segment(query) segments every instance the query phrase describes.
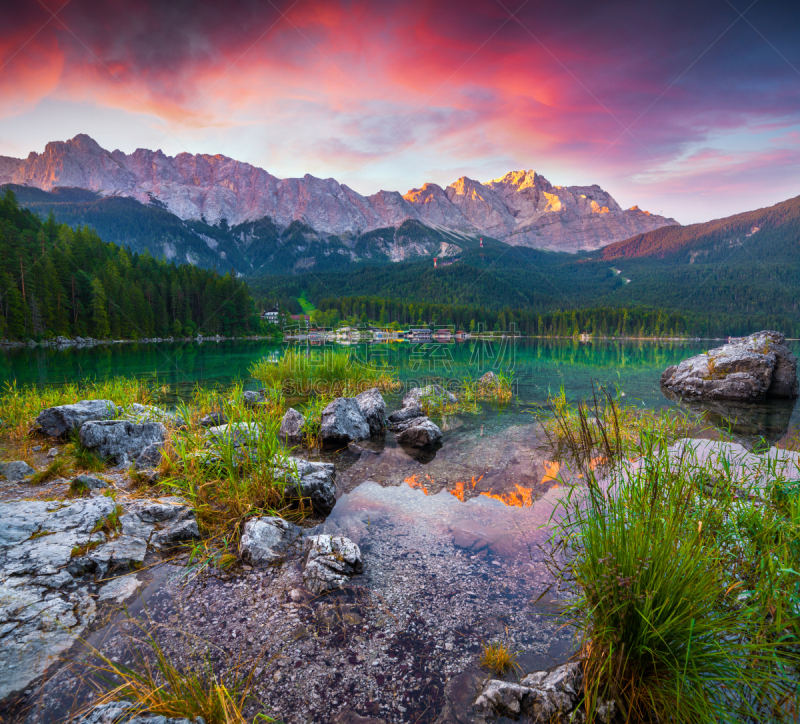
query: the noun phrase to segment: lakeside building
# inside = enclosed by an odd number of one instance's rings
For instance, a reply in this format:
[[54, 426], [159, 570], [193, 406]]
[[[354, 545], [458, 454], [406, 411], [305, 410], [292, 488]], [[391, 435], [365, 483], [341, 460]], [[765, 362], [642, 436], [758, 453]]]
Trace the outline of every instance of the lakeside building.
[[264, 312], [261, 316], [261, 318], [273, 324], [278, 324], [280, 317], [280, 311], [277, 304], [270, 309]]

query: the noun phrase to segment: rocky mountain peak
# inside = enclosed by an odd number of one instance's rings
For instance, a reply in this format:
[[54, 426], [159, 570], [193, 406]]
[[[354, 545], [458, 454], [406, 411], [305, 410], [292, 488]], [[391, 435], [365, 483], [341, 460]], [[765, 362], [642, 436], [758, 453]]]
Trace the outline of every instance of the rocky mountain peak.
[[409, 218], [442, 229], [493, 236], [512, 244], [563, 250], [594, 249], [676, 221], [640, 211], [637, 206], [624, 212], [613, 198], [597, 185], [574, 187], [553, 186], [546, 178], [532, 170], [517, 170], [485, 183], [463, 176], [445, 188], [427, 182], [403, 195], [391, 190], [364, 196], [331, 178], [321, 179], [306, 173], [302, 178], [278, 179], [259, 167], [220, 155], [181, 153], [172, 158], [159, 150], [138, 149], [129, 155], [117, 149], [111, 154], [85, 133], [68, 140], [48, 143], [43, 154], [32, 153], [24, 160], [0, 156], [0, 183], [17, 183], [49, 191], [56, 186], [86, 188], [103, 195], [130, 196], [145, 204], [157, 201], [181, 219], [203, 219], [214, 225], [225, 219], [230, 226], [269, 217], [282, 228], [299, 219], [322, 234], [340, 235], [399, 225]]

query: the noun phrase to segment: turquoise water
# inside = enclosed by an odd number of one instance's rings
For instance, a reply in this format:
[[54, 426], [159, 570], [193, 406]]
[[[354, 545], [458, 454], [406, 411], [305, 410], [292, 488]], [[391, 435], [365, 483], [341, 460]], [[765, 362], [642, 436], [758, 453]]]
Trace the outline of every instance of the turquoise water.
[[[720, 344], [708, 341], [668, 342], [624, 341], [577, 342], [572, 340], [509, 339], [498, 341], [471, 340], [464, 342], [413, 344], [403, 342], [349, 345], [295, 343], [320, 365], [332, 349], [350, 349], [355, 365], [384, 365], [397, 371], [401, 379], [411, 386], [434, 380], [453, 386], [466, 377], [475, 379], [488, 370], [513, 370], [518, 404], [541, 405], [562, 386], [572, 399], [591, 397], [594, 384], [618, 388], [631, 401], [653, 408], [675, 405], [663, 396], [659, 383], [661, 372], [668, 366]], [[0, 377], [5, 381], [16, 380], [18, 384], [57, 385], [80, 379], [102, 379], [117, 375], [154, 376], [171, 386], [173, 400], [187, 397], [196, 383], [228, 385], [238, 378], [251, 388], [257, 385], [248, 372], [253, 363], [265, 357], [277, 360], [289, 344], [260, 341], [227, 341], [223, 342], [108, 345], [81, 349], [7, 349], [0, 352]], [[783, 409], [780, 414], [795, 428], [800, 427], [800, 412]], [[791, 342], [792, 351], [800, 355], [800, 343]]]

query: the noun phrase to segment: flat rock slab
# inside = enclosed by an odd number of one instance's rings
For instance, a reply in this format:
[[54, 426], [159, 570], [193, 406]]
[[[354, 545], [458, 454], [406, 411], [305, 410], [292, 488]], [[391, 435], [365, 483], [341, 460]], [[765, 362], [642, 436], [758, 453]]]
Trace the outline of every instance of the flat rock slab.
[[[0, 630], [0, 699], [22, 689], [39, 676], [82, 635], [95, 616], [95, 604], [89, 593], [92, 583], [85, 574], [92, 574], [101, 579], [114, 569], [126, 569], [143, 561], [149, 548], [155, 548], [200, 535], [193, 514], [188, 505], [172, 500], [138, 501], [119, 516], [122, 530], [109, 536], [97, 531], [108, 517], [121, 512], [119, 506], [109, 497], [99, 496], [69, 502], [53, 501], [18, 501], [0, 504]], [[132, 595], [136, 584], [134, 576], [126, 576], [105, 584], [99, 599], [120, 601]]]

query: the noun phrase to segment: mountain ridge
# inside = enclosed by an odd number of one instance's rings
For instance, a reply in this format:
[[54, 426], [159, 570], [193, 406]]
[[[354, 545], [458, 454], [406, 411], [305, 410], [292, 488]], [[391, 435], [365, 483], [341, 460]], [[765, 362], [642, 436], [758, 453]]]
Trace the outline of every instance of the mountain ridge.
[[269, 217], [282, 229], [299, 220], [321, 234], [356, 234], [400, 225], [409, 219], [453, 232], [492, 236], [512, 245], [565, 251], [592, 250], [663, 226], [678, 225], [673, 219], [649, 214], [634, 206], [624, 211], [601, 186], [555, 186], [535, 171], [512, 171], [485, 184], [464, 176], [445, 188], [429, 182], [404, 194], [383, 190], [366, 197], [332, 178], [323, 179], [307, 174], [301, 178], [279, 179], [261, 168], [220, 155], [181, 153], [171, 158], [159, 150], [138, 149], [129, 155], [119, 150], [107, 151], [86, 134], [78, 134], [72, 140], [49, 142], [42, 154], [31, 152], [25, 160], [0, 156], [0, 184], [16, 184], [48, 191], [58, 187], [74, 187], [95, 191], [104, 196], [126, 196], [144, 203], [158, 203], [183, 220], [199, 220], [212, 225], [227, 224], [232, 226]]

